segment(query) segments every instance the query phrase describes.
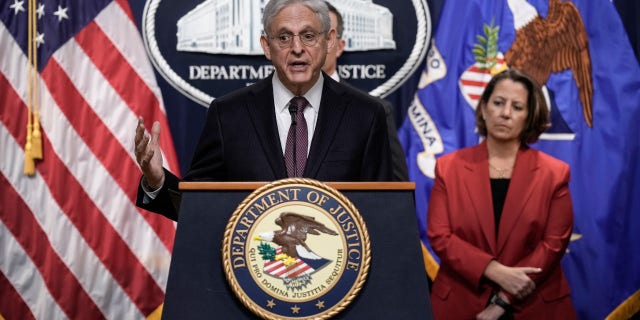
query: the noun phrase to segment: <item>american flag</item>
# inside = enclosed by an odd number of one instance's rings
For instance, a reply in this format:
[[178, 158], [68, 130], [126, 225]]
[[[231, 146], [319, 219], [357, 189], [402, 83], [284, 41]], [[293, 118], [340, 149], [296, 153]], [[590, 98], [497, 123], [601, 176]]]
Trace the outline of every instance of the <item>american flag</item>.
[[37, 21], [34, 43], [37, 47], [37, 103], [42, 131], [43, 159], [35, 162], [35, 175], [27, 176], [23, 174], [28, 106], [28, 28], [29, 0], [0, 0], [0, 315], [2, 319], [140, 319], [159, 316], [163, 300], [175, 230], [174, 224], [163, 217], [138, 209], [134, 203], [140, 171], [133, 154], [133, 139], [138, 116], [143, 116], [148, 129], [154, 120], [160, 121], [163, 132], [161, 142], [166, 167], [177, 174], [178, 165], [160, 92], [127, 0], [37, 0], [34, 5]]
[[[291, 279], [305, 275], [311, 275], [317, 270], [322, 268], [328, 264], [330, 260], [322, 258], [316, 260], [310, 259], [301, 259], [300, 257], [296, 257], [293, 261], [285, 263], [285, 259], [267, 261], [264, 265], [264, 272], [275, 277], [285, 279]], [[278, 247], [276, 250], [276, 255], [282, 255], [282, 247]]]
[[[285, 264], [283, 260], [272, 260], [265, 262], [264, 267], [264, 272], [272, 276], [282, 278], [294, 278], [306, 274], [311, 275], [315, 270], [313, 268], [297, 257], [296, 257], [294, 262], [293, 260], [291, 264]], [[282, 254], [282, 247], [278, 247], [276, 250], [276, 254], [278, 255]]]

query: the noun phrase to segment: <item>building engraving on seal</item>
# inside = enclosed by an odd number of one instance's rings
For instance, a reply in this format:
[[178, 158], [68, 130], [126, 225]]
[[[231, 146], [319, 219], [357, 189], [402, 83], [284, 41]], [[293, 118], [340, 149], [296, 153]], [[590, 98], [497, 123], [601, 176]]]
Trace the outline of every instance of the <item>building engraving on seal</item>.
[[[258, 38], [262, 31], [262, 14], [267, 1], [243, 0], [206, 0], [177, 21], [177, 51], [200, 52], [215, 54], [260, 55], [264, 54]], [[330, 0], [344, 18], [344, 27], [345, 51], [362, 51], [386, 49], [396, 49], [396, 44], [393, 38], [393, 14], [386, 7], [375, 4], [370, 0]]]
[[370, 248], [368, 234], [365, 224], [356, 208], [339, 192], [317, 181], [309, 179], [286, 179], [275, 182], [255, 191], [238, 207], [228, 222], [223, 243], [223, 263], [229, 285], [243, 304], [255, 313], [264, 318], [301, 317], [315, 317], [324, 318], [345, 308], [361, 289], [368, 273], [370, 258]]

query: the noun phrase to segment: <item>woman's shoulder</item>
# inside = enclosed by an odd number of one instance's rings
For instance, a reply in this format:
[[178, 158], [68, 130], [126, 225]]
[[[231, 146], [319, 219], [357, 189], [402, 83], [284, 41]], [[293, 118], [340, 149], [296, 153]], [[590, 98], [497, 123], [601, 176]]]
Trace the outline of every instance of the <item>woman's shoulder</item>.
[[524, 152], [529, 153], [535, 164], [540, 170], [546, 171], [555, 176], [555, 175], [563, 177], [570, 175], [570, 167], [568, 163], [549, 154], [539, 150], [530, 148]]
[[564, 167], [568, 168], [569, 167], [568, 163], [549, 154], [537, 149], [530, 148], [526, 151], [532, 153], [536, 160], [536, 162], [542, 165], [552, 167], [560, 167], [560, 168]]
[[448, 153], [441, 156], [437, 159], [437, 163], [441, 166], [460, 165], [464, 163], [476, 163], [482, 160], [483, 155], [486, 160], [486, 149], [483, 153], [482, 144], [463, 148]]

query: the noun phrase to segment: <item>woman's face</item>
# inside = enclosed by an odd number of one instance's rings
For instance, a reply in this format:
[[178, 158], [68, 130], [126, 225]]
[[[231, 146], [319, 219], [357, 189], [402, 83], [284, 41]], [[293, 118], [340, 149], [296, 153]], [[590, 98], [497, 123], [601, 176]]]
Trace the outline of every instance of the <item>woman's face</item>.
[[482, 116], [485, 121], [487, 130], [487, 138], [503, 142], [520, 141], [520, 135], [524, 129], [528, 115], [527, 101], [529, 92], [523, 84], [509, 79], [503, 79], [497, 83], [487, 103], [482, 105]]

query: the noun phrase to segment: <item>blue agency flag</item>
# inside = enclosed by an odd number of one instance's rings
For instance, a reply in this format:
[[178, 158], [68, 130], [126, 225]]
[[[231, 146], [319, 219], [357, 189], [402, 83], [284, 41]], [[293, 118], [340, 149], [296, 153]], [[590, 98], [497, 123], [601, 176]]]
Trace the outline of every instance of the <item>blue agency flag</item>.
[[431, 250], [426, 235], [426, 217], [436, 158], [457, 149], [477, 144], [480, 140], [475, 130], [474, 111], [484, 87], [492, 75], [506, 68], [517, 68], [529, 74], [542, 84], [550, 106], [552, 127], [532, 146], [568, 163], [573, 171], [570, 187], [574, 204], [574, 233], [567, 253], [561, 263], [571, 285], [573, 301], [581, 319], [626, 319], [640, 310], [640, 242], [635, 234], [640, 228], [640, 201], [636, 199], [640, 184], [640, 135], [634, 124], [640, 120], [640, 69], [614, 5], [609, 0], [531, 0], [482, 1], [478, 0], [451, 0], [445, 2], [437, 29], [417, 92], [399, 132], [399, 137], [405, 149], [411, 180], [416, 181], [416, 206], [424, 248], [427, 271], [432, 278], [437, 274], [438, 259]]

